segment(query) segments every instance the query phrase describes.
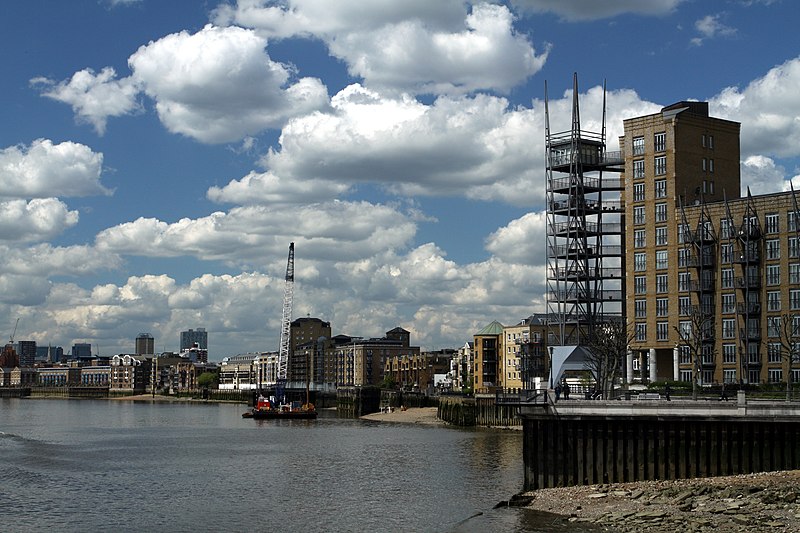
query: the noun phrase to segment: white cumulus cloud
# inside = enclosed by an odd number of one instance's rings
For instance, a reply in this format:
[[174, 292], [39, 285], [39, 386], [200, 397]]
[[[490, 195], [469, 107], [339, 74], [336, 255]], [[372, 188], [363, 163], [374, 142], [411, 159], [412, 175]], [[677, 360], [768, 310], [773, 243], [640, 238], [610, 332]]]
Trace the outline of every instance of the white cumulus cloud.
[[0, 241], [12, 241], [25, 242], [46, 240], [54, 237], [66, 229], [77, 224], [79, 216], [77, 211], [69, 211], [65, 203], [53, 198], [26, 200], [19, 199], [0, 203]]
[[684, 0], [605, 0], [601, 1], [591, 0], [512, 0], [513, 4], [521, 9], [539, 13], [546, 12], [551, 12], [566, 20], [573, 21], [585, 21], [609, 18], [628, 13], [640, 15], [653, 16], [668, 14], [678, 7]]

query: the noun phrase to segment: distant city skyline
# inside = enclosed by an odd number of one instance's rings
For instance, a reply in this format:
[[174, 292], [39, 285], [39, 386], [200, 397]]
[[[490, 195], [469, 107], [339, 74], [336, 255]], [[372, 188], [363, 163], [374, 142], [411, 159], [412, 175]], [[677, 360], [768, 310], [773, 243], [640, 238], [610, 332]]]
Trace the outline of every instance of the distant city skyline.
[[278, 349], [287, 246], [296, 242], [294, 318], [310, 315], [330, 322], [335, 333], [376, 337], [396, 325], [407, 329], [421, 349], [459, 347], [493, 319], [507, 325], [545, 309], [544, 86], [547, 81], [553, 130], [569, 128], [572, 74], [578, 71], [582, 123], [593, 132], [599, 122], [604, 79], [607, 84], [609, 150], [615, 150], [624, 118], [646, 115], [680, 100], [708, 101], [711, 115], [741, 123], [742, 184], [757, 194], [782, 190], [800, 169], [800, 52], [793, 38], [800, 5], [784, 0], [697, 2], [678, 0], [595, 2], [568, 0], [337, 2], [246, 0], [235, 1], [77, 0], [46, 3], [15, 1], [3, 3], [6, 26], [0, 37], [7, 65], [0, 83], [0, 200], [4, 216], [0, 216], [0, 327], [7, 339], [19, 317], [18, 338], [67, 347], [85, 341], [105, 354], [130, 353], [137, 333], [150, 332], [159, 351], [177, 349], [180, 332], [199, 324], [208, 330], [211, 357]]

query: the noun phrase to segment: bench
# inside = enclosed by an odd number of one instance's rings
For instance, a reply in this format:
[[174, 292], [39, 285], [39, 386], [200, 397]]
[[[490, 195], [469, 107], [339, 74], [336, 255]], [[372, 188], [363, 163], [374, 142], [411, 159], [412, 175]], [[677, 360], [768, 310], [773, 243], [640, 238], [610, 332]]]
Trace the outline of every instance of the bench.
[[658, 393], [641, 393], [637, 395], [637, 400], [660, 400], [660, 394]]

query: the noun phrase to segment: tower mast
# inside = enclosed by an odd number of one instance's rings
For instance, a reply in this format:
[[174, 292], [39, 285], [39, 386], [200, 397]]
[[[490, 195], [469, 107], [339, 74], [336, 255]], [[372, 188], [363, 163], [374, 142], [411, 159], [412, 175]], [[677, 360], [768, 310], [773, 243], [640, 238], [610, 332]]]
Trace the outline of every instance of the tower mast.
[[294, 280], [294, 242], [290, 242], [289, 248], [284, 291], [280, 341], [279, 353], [277, 370], [276, 397], [277, 401], [282, 401], [283, 397], [285, 384], [287, 379], [287, 374], [290, 340], [290, 326], [292, 313]]

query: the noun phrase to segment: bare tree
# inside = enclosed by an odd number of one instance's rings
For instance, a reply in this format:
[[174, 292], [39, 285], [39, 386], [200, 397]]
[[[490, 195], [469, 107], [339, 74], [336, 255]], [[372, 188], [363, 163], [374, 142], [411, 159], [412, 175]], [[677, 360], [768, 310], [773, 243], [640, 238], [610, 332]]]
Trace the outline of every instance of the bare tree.
[[585, 367], [593, 376], [603, 399], [608, 399], [618, 375], [622, 368], [628, 348], [635, 335], [623, 321], [609, 321], [598, 325], [594, 329], [594, 333], [588, 344], [588, 352], [585, 362]]
[[[714, 357], [713, 343], [714, 337], [714, 315], [704, 310], [703, 306], [697, 305], [691, 308], [689, 319], [674, 327], [682, 343], [689, 351], [692, 363], [692, 399], [697, 400], [699, 379], [701, 372], [703, 355]], [[705, 349], [710, 345], [712, 349]]]
[[790, 401], [792, 394], [792, 379], [794, 362], [800, 362], [800, 315], [796, 315], [786, 313], [770, 319], [778, 322], [771, 324], [773, 331], [776, 335], [781, 347], [780, 352], [781, 357], [786, 363], [787, 372], [786, 381], [786, 401]]

